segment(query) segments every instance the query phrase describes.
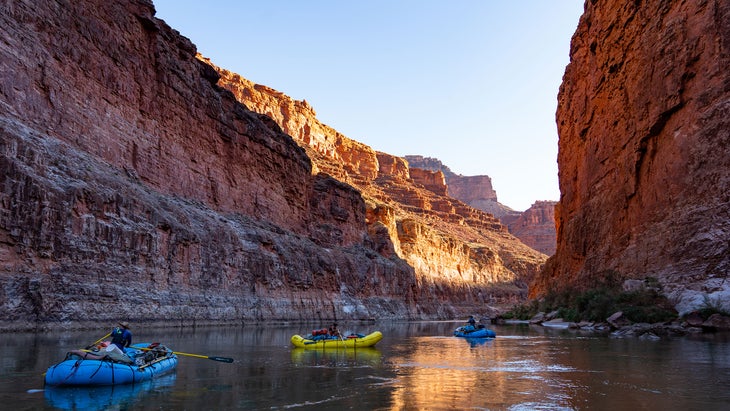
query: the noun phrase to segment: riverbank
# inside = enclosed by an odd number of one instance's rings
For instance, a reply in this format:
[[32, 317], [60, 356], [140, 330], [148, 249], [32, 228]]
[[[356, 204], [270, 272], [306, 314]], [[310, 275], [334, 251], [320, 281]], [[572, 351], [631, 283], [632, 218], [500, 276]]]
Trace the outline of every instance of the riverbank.
[[635, 337], [643, 339], [657, 339], [696, 334], [722, 332], [730, 332], [730, 317], [718, 313], [710, 315], [707, 319], [703, 319], [698, 313], [691, 313], [681, 319], [658, 323], [634, 323], [627, 319], [622, 312], [616, 312], [603, 322], [593, 322], [589, 321], [571, 322], [558, 317], [558, 311], [548, 313], [541, 312], [529, 320], [516, 320], [500, 318], [496, 318], [490, 322], [497, 324], [532, 324], [550, 328], [556, 328], [582, 330], [608, 334], [612, 337], [620, 338], [627, 337]]

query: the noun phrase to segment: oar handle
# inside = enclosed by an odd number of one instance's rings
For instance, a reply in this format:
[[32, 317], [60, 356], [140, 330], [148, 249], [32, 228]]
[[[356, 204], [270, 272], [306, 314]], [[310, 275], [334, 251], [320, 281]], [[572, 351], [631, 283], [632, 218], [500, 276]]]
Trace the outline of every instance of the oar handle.
[[193, 357], [207, 359], [211, 357], [203, 355], [187, 353], [181, 352], [177, 352], [173, 351], [174, 354], [180, 355]]
[[106, 335], [102, 337], [90, 345], [85, 348], [88, 349], [89, 349], [93, 347], [99, 343], [103, 340], [111, 335], [111, 332]]

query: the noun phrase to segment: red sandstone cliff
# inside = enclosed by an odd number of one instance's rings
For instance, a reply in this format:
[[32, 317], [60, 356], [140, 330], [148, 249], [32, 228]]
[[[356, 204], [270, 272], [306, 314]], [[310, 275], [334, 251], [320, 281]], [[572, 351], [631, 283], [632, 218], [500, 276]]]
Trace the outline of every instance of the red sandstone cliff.
[[516, 215], [506, 215], [501, 218], [502, 223], [507, 225], [509, 231], [523, 242], [532, 248], [546, 255], [554, 255], [556, 247], [555, 214], [554, 212], [557, 202], [553, 201], [536, 201], [531, 207], [523, 212]]
[[545, 257], [520, 244], [493, 218], [444, 195], [437, 173], [411, 173], [404, 160], [373, 150], [311, 120], [314, 114], [305, 102], [294, 102], [261, 85], [250, 88], [272, 98], [272, 113], [257, 114], [252, 100], [241, 104], [214, 67], [197, 59], [195, 45], [155, 17], [151, 1], [91, 1], [66, 3], [18, 1], [0, 5], [0, 257], [0, 328], [28, 328], [46, 322], [125, 319], [171, 323], [256, 320], [266, 318], [299, 319], [340, 318], [448, 318], [523, 298], [527, 282], [541, 266]]
[[[255, 111], [269, 116], [306, 149], [314, 163], [314, 168], [351, 185], [360, 191], [366, 203], [368, 229], [376, 244], [376, 248], [382, 255], [402, 257], [414, 269], [418, 283], [435, 290], [445, 286], [450, 290], [472, 289], [477, 284], [490, 285], [488, 303], [495, 304], [519, 299], [521, 285], [529, 281], [546, 257], [526, 246], [508, 233], [505, 227], [491, 215], [469, 206], [449, 196], [444, 173], [410, 167], [406, 159], [375, 151], [370, 147], [350, 139], [318, 121], [313, 108], [303, 101], [297, 101], [269, 87], [255, 84], [235, 73], [216, 67], [221, 77], [219, 84], [228, 89], [245, 105]], [[439, 292], [444, 300], [455, 299], [447, 292]], [[199, 56], [202, 61], [209, 62], [205, 57]]]
[[730, 300], [730, 251], [730, 70], [730, 3], [724, 0], [692, 1], [650, 1], [607, 0], [586, 2], [585, 11], [572, 41], [570, 63], [565, 72], [556, 115], [559, 129], [559, 178], [562, 195], [557, 209], [558, 250], [532, 289], [532, 295], [540, 295], [550, 289], [572, 284], [589, 288], [609, 272], [623, 279], [656, 277], [681, 313], [702, 305], [704, 298], [727, 305]]
[[[1, 148], [0, 265], [0, 326], [21, 327], [30, 322], [126, 318], [152, 320], [229, 320], [340, 315], [349, 309], [353, 316], [381, 315], [377, 306], [358, 303], [373, 296], [390, 303], [391, 316], [416, 316], [413, 270], [401, 262], [370, 257], [359, 251], [367, 234], [363, 200], [356, 190], [324, 175], [313, 175], [310, 158], [268, 118], [245, 109], [227, 92], [216, 86], [217, 72], [195, 58], [196, 46], [154, 17], [154, 9], [149, 1], [104, 2], [5, 2], [0, 13], [0, 142]], [[373, 278], [382, 278], [377, 284], [361, 287]]]
[[409, 155], [405, 157], [410, 167], [442, 172], [445, 177], [449, 195], [473, 207], [491, 214], [498, 218], [505, 214], [513, 213], [513, 210], [499, 203], [497, 197], [497, 192], [493, 189], [491, 178], [485, 175], [475, 176], [464, 176], [453, 172], [439, 160], [435, 158], [416, 155]]
[[516, 211], [498, 202], [496, 191], [492, 187], [491, 178], [485, 175], [481, 176], [465, 176], [454, 173], [438, 159], [414, 155], [405, 156], [410, 166], [430, 170], [443, 172], [446, 180], [448, 195], [465, 203], [475, 208], [491, 214], [498, 218], [502, 224], [506, 226], [510, 233], [532, 248], [546, 255], [551, 255], [555, 252], [556, 236], [554, 218], [554, 207], [557, 202], [547, 201], [538, 201], [532, 205], [530, 209], [523, 212]]

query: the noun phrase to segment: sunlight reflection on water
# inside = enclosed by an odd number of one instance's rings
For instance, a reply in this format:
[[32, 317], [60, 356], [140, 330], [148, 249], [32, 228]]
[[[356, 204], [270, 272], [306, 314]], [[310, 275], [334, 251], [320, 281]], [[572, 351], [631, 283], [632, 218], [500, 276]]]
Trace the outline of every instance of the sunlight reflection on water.
[[[113, 409], [277, 410], [286, 409], [339, 410], [344, 409], [399, 410], [487, 409], [492, 410], [663, 409], [722, 409], [730, 400], [729, 392], [717, 389], [730, 383], [730, 344], [721, 339], [678, 339], [658, 341], [619, 340], [601, 336], [574, 335], [564, 330], [546, 330], [530, 327], [496, 327], [497, 339], [473, 341], [451, 336], [455, 322], [382, 323], [377, 326], [386, 336], [375, 348], [352, 350], [309, 350], [292, 348], [288, 338], [303, 331], [297, 326], [154, 330], [138, 330], [140, 340], [163, 340], [176, 350], [235, 358], [232, 364], [182, 357], [173, 377], [147, 385], [110, 390], [81, 390], [69, 398], [71, 391], [42, 390], [42, 373], [69, 350], [91, 339], [86, 332], [67, 333], [59, 340], [44, 334], [9, 334], [0, 340], [0, 403], [9, 409], [73, 409], [59, 404], [96, 404], [91, 399], [108, 398], [97, 402]], [[369, 324], [355, 330], [372, 331], [376, 325]]]

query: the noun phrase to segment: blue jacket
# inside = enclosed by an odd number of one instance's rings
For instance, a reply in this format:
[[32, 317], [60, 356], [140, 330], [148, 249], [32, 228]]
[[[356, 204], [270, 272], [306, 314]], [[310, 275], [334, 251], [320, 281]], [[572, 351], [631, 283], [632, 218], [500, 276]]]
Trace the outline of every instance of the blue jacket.
[[120, 327], [116, 327], [111, 331], [112, 343], [114, 344], [122, 350], [130, 345], [132, 340], [132, 335], [130, 331], [126, 329]]

